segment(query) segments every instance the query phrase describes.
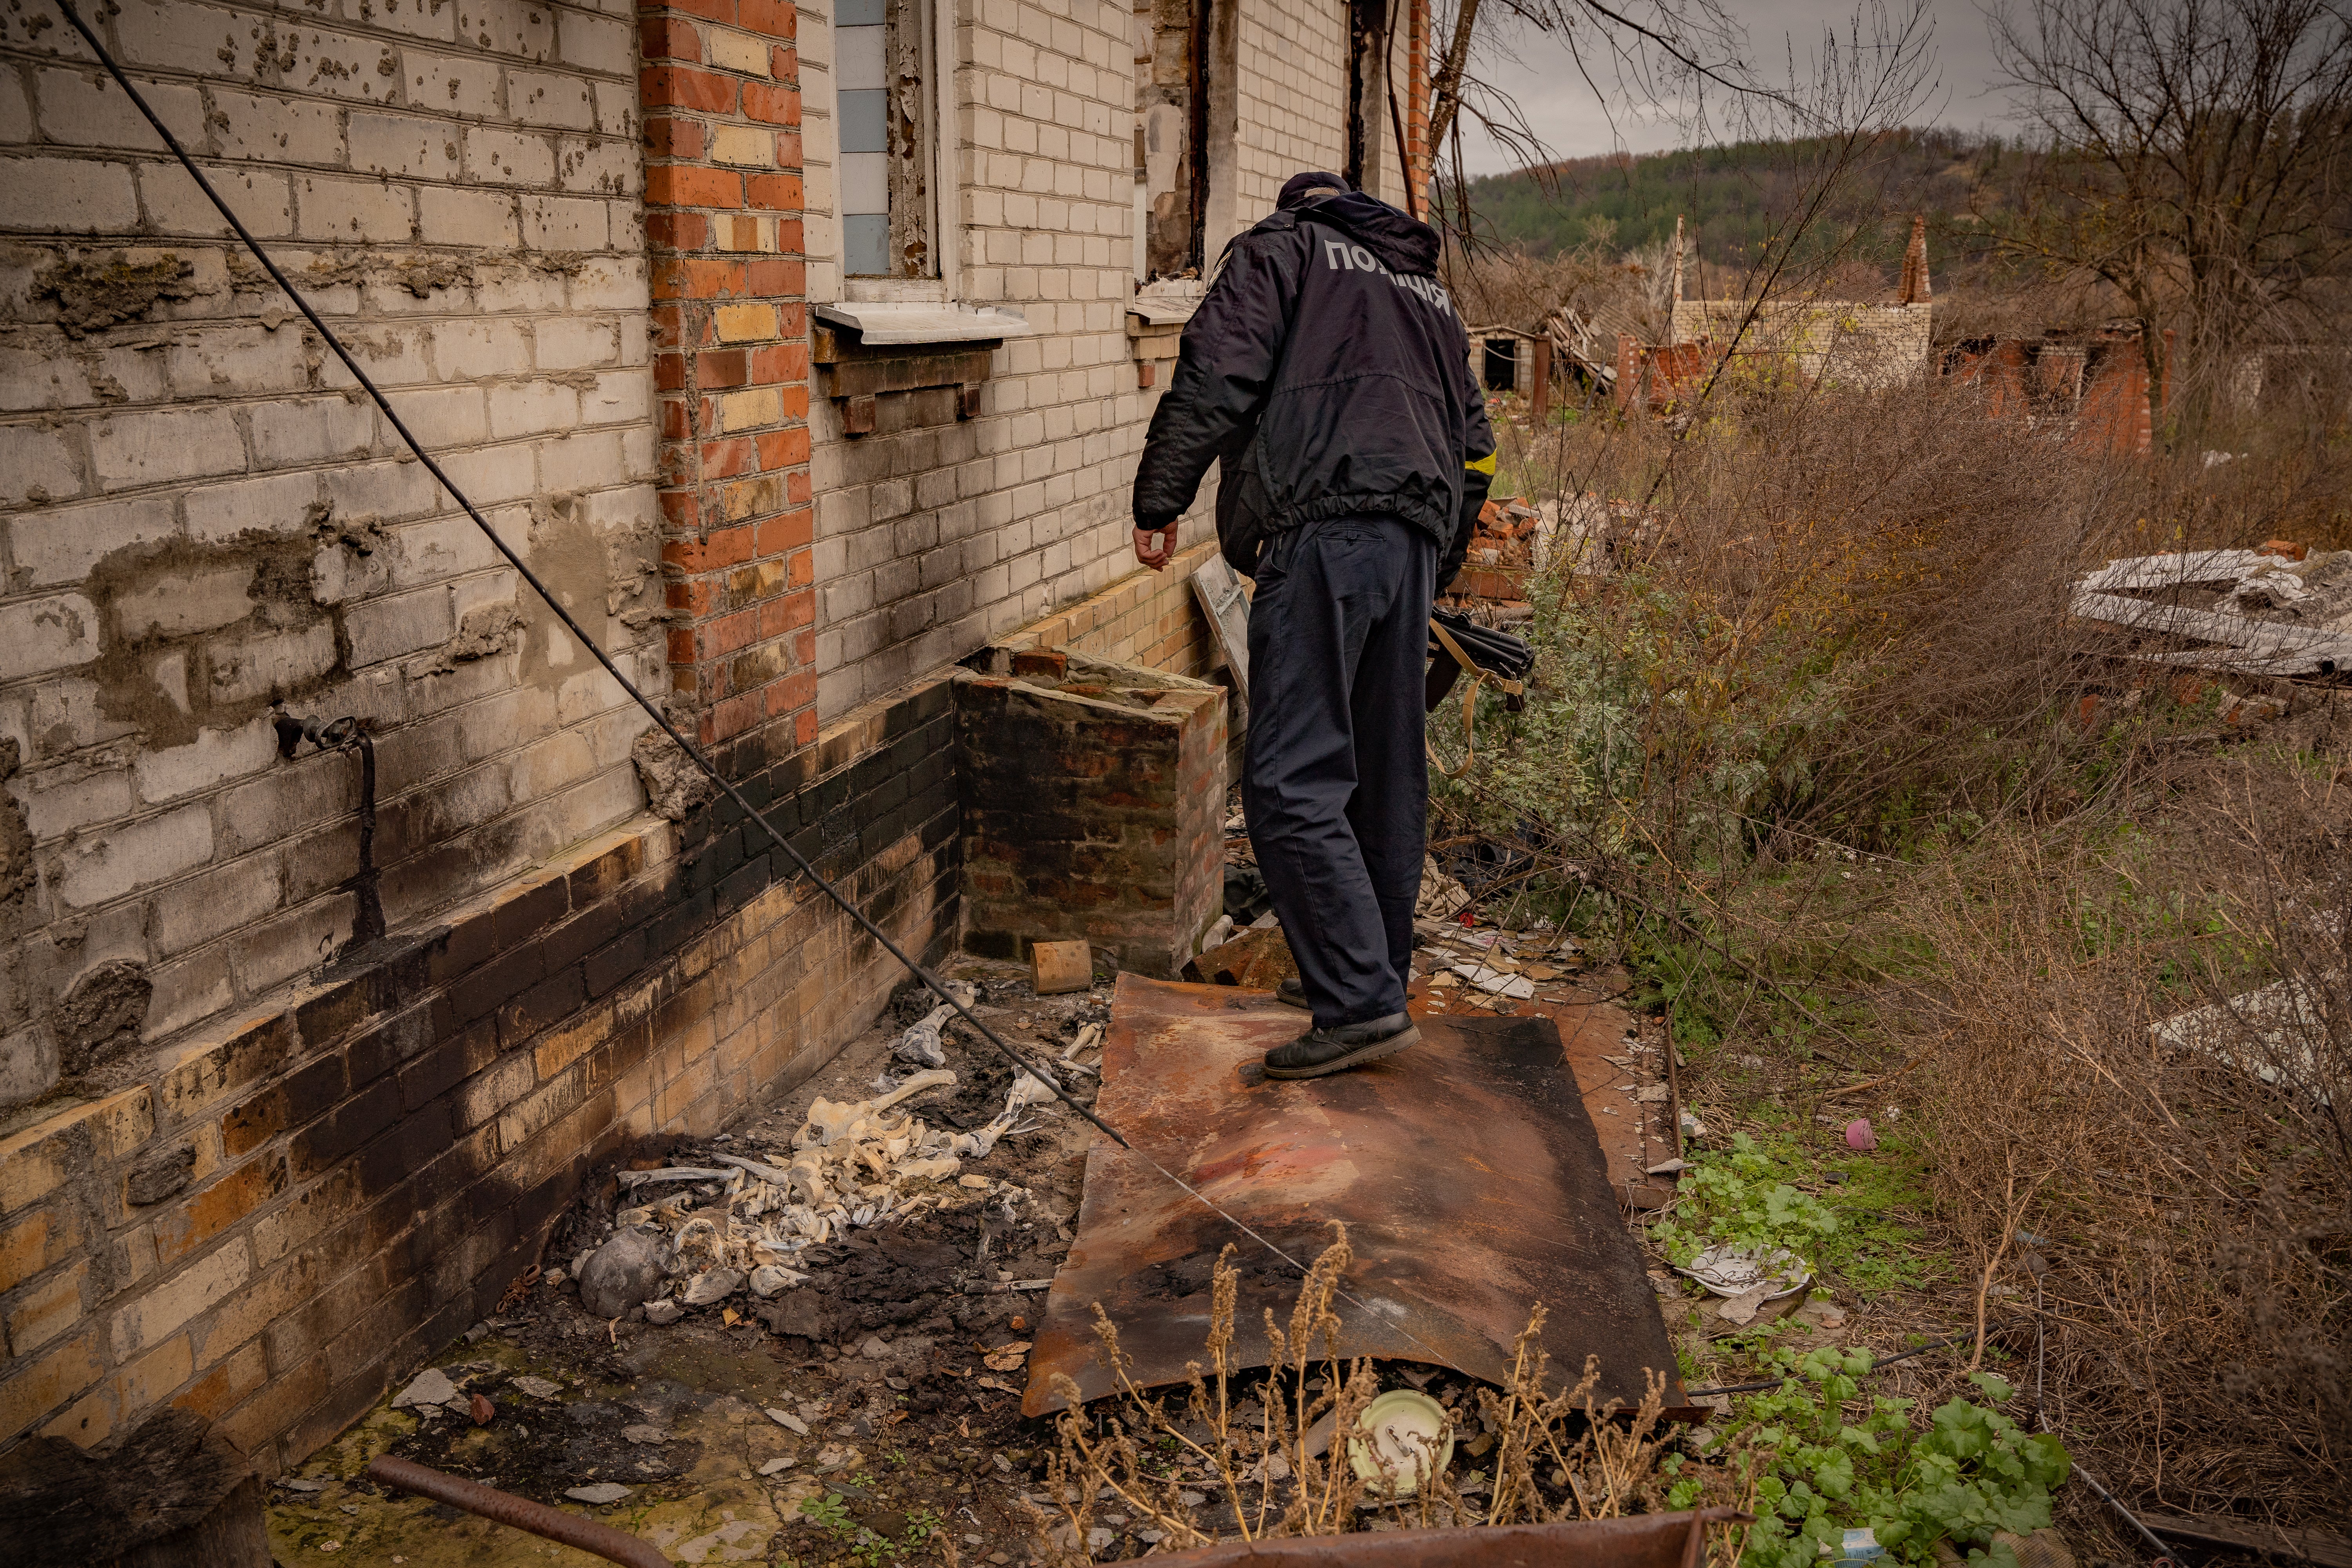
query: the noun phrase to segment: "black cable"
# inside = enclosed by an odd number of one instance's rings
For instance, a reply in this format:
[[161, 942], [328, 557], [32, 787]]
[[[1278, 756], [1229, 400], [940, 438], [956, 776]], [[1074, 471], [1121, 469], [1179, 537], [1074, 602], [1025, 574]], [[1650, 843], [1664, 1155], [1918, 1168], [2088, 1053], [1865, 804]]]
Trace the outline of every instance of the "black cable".
[[[1063, 1089], [1052, 1075], [1031, 1065], [984, 1024], [927, 968], [915, 961], [804, 858], [747, 797], [669, 722], [664, 713], [638, 689], [499, 535], [415, 437], [363, 369], [268, 256], [129, 79], [68, 0], [56, 0], [60, 10], [237, 236], [373, 400], [409, 449], [463, 509], [494, 546], [623, 689], [691, 761], [740, 807], [826, 895], [1017, 1068], [1030, 1073], [1086, 1121], [1245, 1237], [1304, 1275], [1310, 1268], [1142, 1151]], [[1337, 1286], [1333, 1294], [1422, 1347], [1433, 1362], [1444, 1363], [1443, 1354], [1402, 1324]]]
[[1037, 1078], [1061, 1101], [1123, 1148], [1133, 1149], [1125, 1138], [1069, 1095], [1049, 1073], [1032, 1066], [975, 1016], [928, 968], [918, 963], [820, 872], [669, 721], [631, 680], [489, 523], [413, 435], [371, 377], [262, 247], [143, 98], [68, 0], [57, 0], [60, 10], [237, 236], [378, 406], [407, 447], [472, 520], [493, 546], [654, 722], [786, 853], [794, 866], [1010, 1062]]

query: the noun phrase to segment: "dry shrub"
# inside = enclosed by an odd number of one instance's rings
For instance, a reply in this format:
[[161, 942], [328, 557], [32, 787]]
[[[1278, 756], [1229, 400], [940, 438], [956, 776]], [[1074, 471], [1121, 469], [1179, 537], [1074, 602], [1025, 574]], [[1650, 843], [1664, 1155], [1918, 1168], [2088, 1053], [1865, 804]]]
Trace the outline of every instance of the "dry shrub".
[[[2255, 1510], [2284, 1522], [2328, 1521], [2352, 1492], [2352, 988], [2346, 967], [2352, 795], [2326, 772], [2256, 755], [2198, 766], [2165, 820], [2147, 829], [1999, 837], [1947, 867], [1922, 918], [1944, 969], [1939, 984], [1889, 998], [1889, 1022], [1930, 1048], [1927, 1143], [1940, 1206], [2004, 1309], [2031, 1308], [2039, 1278], [2047, 1363], [2037, 1371], [2031, 1316], [2001, 1336], [2055, 1428], [2124, 1496], [2191, 1510]], [[2204, 1049], [2164, 1044], [2150, 1026], [2207, 1007]], [[2304, 1000], [2291, 1016], [2245, 997], [2284, 978]]]
[[[1436, 1468], [1440, 1437], [1419, 1466], [1423, 1480], [1409, 1496], [1394, 1498], [1398, 1471], [1382, 1459], [1377, 1481], [1358, 1475], [1346, 1436], [1381, 1388], [1371, 1361], [1340, 1362], [1332, 1305], [1351, 1257], [1343, 1226], [1333, 1225], [1337, 1238], [1308, 1270], [1286, 1331], [1265, 1313], [1275, 1366], [1245, 1380], [1230, 1361], [1238, 1278], [1228, 1245], [1213, 1271], [1207, 1363], [1194, 1363], [1181, 1411], [1131, 1383], [1117, 1327], [1097, 1306], [1097, 1358], [1118, 1376], [1120, 1395], [1088, 1411], [1075, 1383], [1057, 1374], [1054, 1386], [1069, 1406], [1055, 1419], [1059, 1450], [1048, 1459], [1048, 1486], [1066, 1516], [1046, 1544], [1059, 1561], [1087, 1563], [1098, 1500], [1108, 1494], [1129, 1515], [1148, 1520], [1171, 1551], [1217, 1540], [1331, 1535], [1373, 1528], [1508, 1524], [1614, 1518], [1664, 1507], [1666, 1433], [1658, 1425], [1666, 1383], [1655, 1374], [1638, 1410], [1593, 1405], [1597, 1357], [1576, 1384], [1553, 1388], [1540, 1338], [1546, 1312], [1539, 1304], [1514, 1344], [1513, 1378], [1505, 1389], [1477, 1388], [1478, 1420], [1494, 1446], [1474, 1461], [1458, 1448], [1452, 1467]], [[1689, 1472], [1702, 1482], [1702, 1504], [1751, 1500], [1754, 1463], [1742, 1461]], [[1180, 1498], [1189, 1487], [1210, 1492], [1213, 1533]], [[1309, 1439], [1320, 1430], [1329, 1435], [1318, 1450]], [[1236, 1409], [1251, 1406], [1256, 1419], [1240, 1419]]]
[[[2295, 711], [2270, 731], [2233, 731], [2163, 668], [2131, 664], [2107, 633], [2066, 616], [2067, 588], [2085, 565], [2161, 549], [2315, 536], [2307, 496], [2249, 466], [2083, 458], [2051, 432], [1990, 421], [1970, 389], [1934, 382], [1883, 395], [1737, 382], [1685, 418], [1507, 429], [1501, 492], [1555, 501], [1568, 518], [1601, 516], [1583, 497], [1615, 498], [1605, 575], [1553, 575], [1533, 592], [1538, 685], [1522, 716], [1486, 715], [1477, 771], [1439, 795], [1454, 833], [1482, 835], [1489, 880], [1458, 858], [1447, 868], [1615, 942], [1692, 1056], [1699, 1092], [1722, 1104], [1721, 1039], [1764, 1058], [1785, 1110], [1921, 1058], [1907, 1081], [1928, 1098], [1920, 1139], [1938, 1206], [1927, 1245], [1948, 1254], [1970, 1283], [1964, 1300], [1908, 1302], [1923, 1332], [1988, 1323], [2004, 1371], [2031, 1394], [2039, 1322], [2044, 1412], [2074, 1455], [2129, 1500], [2324, 1521], [2352, 1494], [2352, 889], [2347, 693], [2280, 685]], [[2151, 1026], [2210, 1007], [2211, 1050], [2165, 1046]], [[2338, 441], [2286, 472], [2334, 475], [2347, 462]]]

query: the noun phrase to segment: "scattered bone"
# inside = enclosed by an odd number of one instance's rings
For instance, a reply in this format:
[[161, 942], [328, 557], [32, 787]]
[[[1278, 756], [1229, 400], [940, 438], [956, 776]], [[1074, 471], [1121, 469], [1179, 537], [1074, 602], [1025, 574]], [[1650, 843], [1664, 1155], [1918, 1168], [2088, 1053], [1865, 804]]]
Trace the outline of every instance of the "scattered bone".
[[[901, 1059], [916, 1062], [929, 1068], [943, 1068], [947, 1063], [941, 1042], [941, 1030], [956, 1013], [954, 1006], [943, 1004], [906, 1030], [894, 1048], [894, 1054]], [[966, 1008], [973, 1005], [975, 994], [970, 986], [960, 983], [950, 983], [948, 989]]]

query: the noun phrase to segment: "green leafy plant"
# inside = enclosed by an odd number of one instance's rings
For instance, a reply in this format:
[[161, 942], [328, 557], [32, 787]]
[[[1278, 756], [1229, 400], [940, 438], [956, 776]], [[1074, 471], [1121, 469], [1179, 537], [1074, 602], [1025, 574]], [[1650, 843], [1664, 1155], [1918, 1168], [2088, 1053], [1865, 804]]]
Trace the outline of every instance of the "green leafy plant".
[[941, 1534], [946, 1529], [945, 1521], [936, 1510], [926, 1505], [910, 1510], [907, 1516], [908, 1523], [903, 1539], [906, 1545], [911, 1548], [918, 1548]]
[[838, 1496], [827, 1493], [803, 1500], [799, 1510], [801, 1518], [826, 1531], [840, 1533], [853, 1528], [845, 1506]]
[[1653, 1226], [1652, 1233], [1676, 1264], [1686, 1266], [1711, 1244], [1728, 1244], [1762, 1257], [1784, 1248], [1811, 1267], [1817, 1258], [1819, 1239], [1837, 1232], [1840, 1221], [1828, 1206], [1784, 1180], [1776, 1161], [1748, 1134], [1739, 1132], [1727, 1152], [1700, 1156], [1684, 1180], [1682, 1199], [1667, 1217]]
[[[1958, 1397], [1936, 1408], [1924, 1433], [1911, 1427], [1911, 1400], [1878, 1396], [1858, 1422], [1847, 1413], [1871, 1364], [1868, 1353], [1823, 1349], [1799, 1355], [1783, 1350], [1772, 1359], [1794, 1378], [1780, 1390], [1748, 1400], [1728, 1437], [1766, 1457], [1757, 1491], [1759, 1523], [1750, 1530], [1742, 1559], [1745, 1568], [1809, 1568], [1825, 1548], [1833, 1552], [1846, 1529], [1869, 1528], [1880, 1545], [1903, 1563], [1927, 1564], [1936, 1541], [1948, 1539], [1986, 1568], [2018, 1568], [2012, 1551], [1991, 1543], [1997, 1531], [2024, 1535], [2051, 1523], [2050, 1494], [2070, 1473], [2069, 1457], [2054, 1436], [2029, 1434], [1996, 1409]], [[1970, 1380], [1993, 1406], [2008, 1402], [2013, 1392], [2002, 1378], [1979, 1371]], [[1671, 1506], [1685, 1507], [1696, 1496], [1696, 1481], [1679, 1479], [1668, 1493]]]

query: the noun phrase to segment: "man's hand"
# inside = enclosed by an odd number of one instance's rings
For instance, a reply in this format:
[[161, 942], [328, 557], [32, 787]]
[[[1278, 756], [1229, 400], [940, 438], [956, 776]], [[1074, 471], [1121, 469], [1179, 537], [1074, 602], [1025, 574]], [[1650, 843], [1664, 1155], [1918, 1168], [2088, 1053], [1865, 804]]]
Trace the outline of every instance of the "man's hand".
[[1177, 525], [1171, 522], [1161, 529], [1149, 529], [1139, 526], [1132, 530], [1135, 554], [1139, 563], [1155, 571], [1162, 570], [1175, 552]]

